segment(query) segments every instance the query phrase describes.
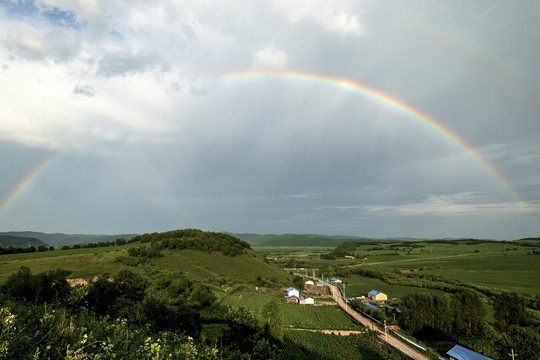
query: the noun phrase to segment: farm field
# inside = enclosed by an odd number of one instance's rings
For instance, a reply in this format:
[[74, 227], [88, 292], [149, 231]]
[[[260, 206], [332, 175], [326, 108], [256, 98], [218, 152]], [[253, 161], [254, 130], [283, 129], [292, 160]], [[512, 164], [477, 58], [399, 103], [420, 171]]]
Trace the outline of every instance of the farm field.
[[224, 297], [218, 305], [224, 307], [230, 306], [235, 307], [243, 306], [253, 312], [255, 316], [258, 316], [260, 310], [265, 303], [272, 299], [277, 299], [282, 308], [283, 314], [284, 326], [305, 329], [321, 329], [344, 330], [357, 330], [361, 328], [354, 324], [349, 318], [339, 311], [333, 306], [305, 306], [297, 304], [293, 304], [281, 303], [281, 299], [271, 295], [259, 293], [243, 291], [239, 291]]
[[230, 307], [238, 307], [242, 306], [253, 312], [253, 313], [258, 318], [260, 310], [264, 304], [272, 299], [278, 299], [274, 296], [260, 293], [249, 292], [245, 291], [238, 291], [232, 294], [224, 296], [218, 303], [217, 305], [225, 308]]
[[251, 245], [252, 249], [265, 256], [273, 256], [294, 255], [317, 254], [327, 253], [333, 250], [335, 247], [281, 247], [263, 246]]
[[325, 334], [318, 332], [300, 331], [286, 330], [284, 333], [284, 344], [280, 358], [285, 359], [308, 360], [314, 359], [333, 360], [367, 360], [400, 359], [395, 353], [386, 353], [377, 346], [366, 339], [361, 335], [356, 335], [342, 336], [331, 334]]
[[528, 255], [518, 252], [493, 252], [491, 253], [476, 253], [465, 256], [455, 257], [447, 257], [443, 255], [436, 258], [424, 259], [417, 259], [413, 261], [405, 261], [393, 260], [370, 265], [370, 268], [381, 270], [398, 270], [409, 269], [420, 274], [438, 275], [444, 278], [457, 280], [461, 282], [502, 291], [515, 291], [522, 294], [540, 295], [540, 259], [536, 256]]
[[284, 325], [290, 327], [305, 329], [322, 329], [345, 330], [359, 330], [362, 328], [356, 325], [345, 315], [339, 311], [333, 306], [323, 306], [319, 307], [309, 306], [304, 306], [296, 304], [282, 304], [284, 315]]
[[[367, 296], [367, 293], [372, 290], [376, 290], [387, 294], [388, 298], [399, 298], [408, 293], [416, 292], [438, 294], [444, 294], [444, 291], [430, 289], [407, 286], [390, 285], [379, 279], [363, 277], [361, 276], [353, 276], [349, 277], [340, 277], [340, 279], [346, 282], [345, 290], [347, 297]], [[343, 289], [342, 284], [339, 288]]]
[[[365, 268], [366, 269], [400, 271], [410, 271], [420, 275], [435, 275], [450, 280], [455, 280], [480, 287], [503, 291], [515, 291], [524, 295], [540, 295], [540, 257], [526, 254], [531, 251], [531, 247], [520, 246], [518, 242], [509, 244], [492, 242], [476, 243], [467, 244], [464, 240], [456, 243], [424, 242], [395, 244], [397, 243], [361, 244], [354, 249], [353, 254], [360, 257], [353, 260], [339, 257], [333, 260], [317, 259], [313, 257], [308, 257], [296, 260], [297, 267], [306, 267], [309, 275], [314, 268], [317, 276], [332, 277], [339, 267], [343, 271]], [[384, 283], [378, 281], [373, 284], [384, 291]], [[403, 288], [396, 288], [397, 293], [403, 293], [411, 289]], [[411, 288], [417, 291], [428, 291], [421, 288]], [[361, 288], [363, 293], [367, 289]], [[391, 292], [392, 286], [387, 291]], [[347, 291], [351, 295], [355, 295]]]

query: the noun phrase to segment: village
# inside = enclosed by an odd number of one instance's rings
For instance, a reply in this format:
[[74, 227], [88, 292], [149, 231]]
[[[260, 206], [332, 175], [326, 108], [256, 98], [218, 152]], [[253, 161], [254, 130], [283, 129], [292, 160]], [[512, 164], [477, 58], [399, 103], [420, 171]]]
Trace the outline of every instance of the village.
[[[280, 289], [282, 293], [285, 293], [284, 300], [288, 303], [296, 303], [302, 305], [312, 305], [316, 306], [337, 305], [337, 303], [332, 301], [328, 301], [328, 299], [332, 299], [332, 297], [328, 290], [328, 285], [342, 285], [343, 281], [340, 279], [335, 277], [325, 281], [315, 281], [308, 278], [304, 278], [304, 289], [300, 290], [293, 287], [283, 287]], [[376, 290], [372, 290], [365, 296], [347, 298], [348, 302], [358, 300], [365, 304], [369, 308], [380, 311], [385, 311], [385, 308], [395, 309], [397, 304], [395, 299], [389, 300], [386, 294]]]
[[[383, 325], [374, 318], [357, 308], [362, 313], [359, 314], [346, 305], [358, 300], [371, 310], [386, 312], [400, 313], [400, 309], [397, 306], [397, 298], [388, 299], [388, 295], [382, 292], [375, 290], [368, 291], [367, 296], [352, 297], [345, 300], [345, 295], [339, 285], [345, 285], [341, 279], [334, 277], [326, 281], [315, 281], [306, 277], [304, 279], [304, 290], [302, 291], [293, 287], [283, 287], [279, 290], [284, 294], [284, 300], [288, 303], [295, 303], [301, 305], [322, 306], [326, 306], [330, 305], [339, 307], [343, 310], [353, 319], [369, 328], [368, 323], [362, 320], [371, 321], [371, 329], [375, 329], [380, 332], [381, 341], [384, 335], [384, 341], [399, 349], [414, 359], [428, 359], [422, 354], [417, 352], [409, 347], [411, 345], [425, 351], [425, 348], [408, 339], [399, 333], [400, 329], [397, 325], [387, 326], [385, 321]], [[446, 353], [450, 360], [493, 360], [493, 359], [456, 344], [455, 346]], [[389, 333], [392, 333], [401, 339], [392, 339]], [[336, 299], [334, 289], [338, 289], [340, 293]], [[403, 340], [409, 344], [404, 346]], [[373, 322], [379, 323], [378, 328]], [[440, 357], [438, 358], [444, 360], [444, 358]]]

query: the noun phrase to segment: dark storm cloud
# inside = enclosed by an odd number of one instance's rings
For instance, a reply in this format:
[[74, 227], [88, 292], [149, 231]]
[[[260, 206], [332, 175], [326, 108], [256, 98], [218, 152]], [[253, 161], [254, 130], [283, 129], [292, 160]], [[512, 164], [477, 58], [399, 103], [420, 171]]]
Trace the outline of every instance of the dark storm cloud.
[[[51, 150], [61, 154], [54, 167], [0, 221], [0, 226], [52, 231], [91, 232], [143, 232], [189, 227], [221, 231], [275, 233], [292, 232], [386, 236], [517, 238], [536, 235], [540, 227], [531, 214], [540, 211], [540, 180], [537, 173], [540, 131], [537, 115], [540, 110], [540, 51], [534, 46], [540, 33], [535, 16], [540, 7], [534, 0], [511, 4], [495, 1], [444, 3], [420, 0], [407, 2], [299, 1], [292, 7], [284, 0], [248, 5], [231, 1], [227, 5], [160, 1], [149, 4], [120, 1], [114, 3], [40, 0], [13, 9], [11, 2], [0, 2], [0, 60], [3, 66], [0, 94], [3, 98], [0, 136], [6, 149], [16, 148], [16, 162], [1, 159], [16, 174], [25, 167], [30, 168]], [[299, 71], [350, 79], [397, 98], [435, 120], [440, 132], [419, 120], [359, 94], [288, 78], [221, 78], [220, 74], [250, 69]], [[467, 144], [464, 148], [448, 138], [446, 128]], [[481, 164], [487, 160], [504, 181]], [[23, 157], [20, 149], [31, 149], [34, 157]], [[484, 158], [476, 160], [467, 149], [474, 149]], [[4, 194], [11, 190], [9, 182], [0, 184]], [[530, 202], [526, 213], [518, 199]]]

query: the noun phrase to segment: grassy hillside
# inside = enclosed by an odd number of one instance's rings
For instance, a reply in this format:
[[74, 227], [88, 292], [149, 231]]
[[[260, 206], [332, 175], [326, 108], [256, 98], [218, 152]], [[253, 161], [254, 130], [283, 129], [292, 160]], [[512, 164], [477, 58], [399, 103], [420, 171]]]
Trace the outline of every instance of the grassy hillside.
[[17, 236], [5, 235], [0, 234], [0, 247], [26, 247], [31, 246], [38, 247], [36, 246], [46, 245], [42, 241], [36, 238], [32, 237], [21, 237]]

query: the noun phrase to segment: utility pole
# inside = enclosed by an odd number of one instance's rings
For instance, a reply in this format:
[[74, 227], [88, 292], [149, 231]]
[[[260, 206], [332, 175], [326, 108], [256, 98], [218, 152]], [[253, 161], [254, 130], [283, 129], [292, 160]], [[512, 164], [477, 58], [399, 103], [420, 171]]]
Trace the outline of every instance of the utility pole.
[[511, 349], [511, 353], [507, 354], [512, 357], [512, 360], [515, 360], [513, 359], [519, 355], [517, 354], [515, 354], [513, 348]]
[[386, 320], [384, 320], [384, 324], [385, 338], [386, 343], [387, 341], [387, 329]]

